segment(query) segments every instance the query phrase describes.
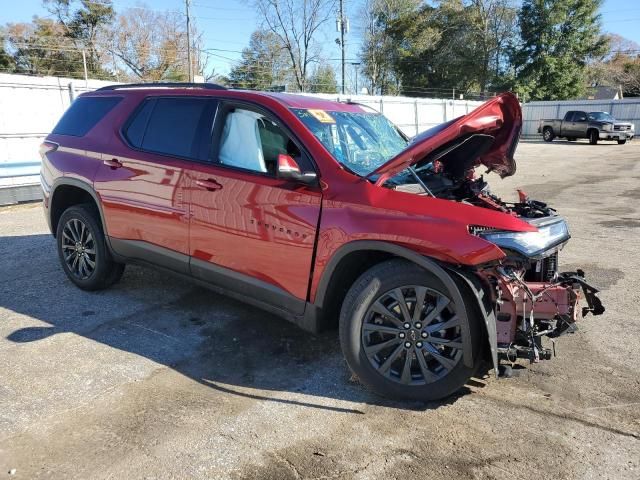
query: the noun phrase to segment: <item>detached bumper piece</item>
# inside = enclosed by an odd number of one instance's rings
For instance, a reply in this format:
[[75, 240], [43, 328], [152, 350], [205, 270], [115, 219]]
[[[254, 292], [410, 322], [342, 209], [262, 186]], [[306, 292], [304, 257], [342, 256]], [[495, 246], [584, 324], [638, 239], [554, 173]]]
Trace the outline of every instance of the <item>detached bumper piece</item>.
[[583, 317], [590, 313], [597, 316], [602, 314], [605, 312], [605, 308], [597, 295], [599, 290], [586, 282], [584, 271], [579, 269], [575, 272], [567, 272], [560, 274], [558, 278], [566, 285], [579, 285], [581, 288], [588, 306], [582, 308], [582, 315]]

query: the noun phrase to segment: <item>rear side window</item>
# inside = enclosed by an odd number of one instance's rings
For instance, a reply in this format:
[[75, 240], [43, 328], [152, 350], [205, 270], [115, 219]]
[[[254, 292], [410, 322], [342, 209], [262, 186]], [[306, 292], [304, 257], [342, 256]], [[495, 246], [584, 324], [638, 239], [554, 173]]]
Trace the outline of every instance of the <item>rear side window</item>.
[[124, 134], [131, 145], [142, 150], [168, 155], [198, 159], [206, 158], [206, 143], [210, 137], [211, 121], [215, 101], [201, 98], [185, 97], [183, 98], [157, 98], [146, 100], [142, 107], [137, 110], [125, 129]]
[[80, 97], [74, 101], [51, 132], [54, 134], [75, 136], [80, 137], [85, 135], [90, 130], [108, 113], [121, 101], [121, 97]]

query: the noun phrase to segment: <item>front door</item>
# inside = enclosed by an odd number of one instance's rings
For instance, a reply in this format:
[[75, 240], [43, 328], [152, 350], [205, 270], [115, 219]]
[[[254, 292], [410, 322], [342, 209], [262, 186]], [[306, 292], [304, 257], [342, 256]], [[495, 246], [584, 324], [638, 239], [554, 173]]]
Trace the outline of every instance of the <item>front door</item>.
[[313, 168], [300, 145], [267, 113], [249, 106], [226, 103], [220, 107], [216, 118], [211, 165], [197, 164], [191, 169], [190, 194], [191, 201], [190, 246], [192, 274], [201, 279], [220, 284], [225, 288], [296, 314], [302, 313], [307, 296], [321, 203], [321, 192], [318, 186], [306, 186], [278, 179], [276, 173], [277, 156], [281, 153], [291, 154], [306, 170]]

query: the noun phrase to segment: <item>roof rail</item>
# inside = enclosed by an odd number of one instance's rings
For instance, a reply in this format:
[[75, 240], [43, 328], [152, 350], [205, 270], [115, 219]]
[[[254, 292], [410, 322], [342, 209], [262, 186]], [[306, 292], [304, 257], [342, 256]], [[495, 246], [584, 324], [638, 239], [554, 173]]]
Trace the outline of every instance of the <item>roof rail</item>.
[[226, 87], [217, 84], [209, 83], [172, 82], [151, 82], [147, 83], [119, 84], [110, 85], [97, 89], [97, 91], [105, 91], [121, 89], [138, 88], [152, 88], [161, 87], [184, 88], [197, 88], [217, 90], [226, 90]]

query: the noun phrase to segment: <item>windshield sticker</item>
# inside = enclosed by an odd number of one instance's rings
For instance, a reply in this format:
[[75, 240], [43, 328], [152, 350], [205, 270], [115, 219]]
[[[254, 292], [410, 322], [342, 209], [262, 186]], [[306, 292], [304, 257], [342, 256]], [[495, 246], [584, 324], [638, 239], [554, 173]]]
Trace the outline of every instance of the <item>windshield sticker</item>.
[[322, 123], [335, 123], [335, 119], [328, 113], [324, 110], [318, 109], [310, 109], [307, 111], [319, 121]]

